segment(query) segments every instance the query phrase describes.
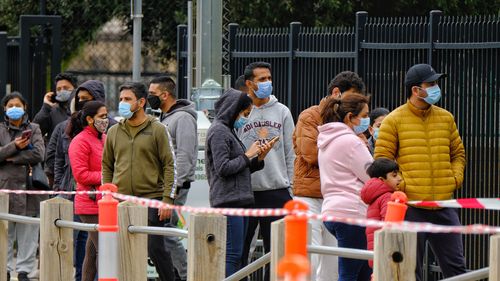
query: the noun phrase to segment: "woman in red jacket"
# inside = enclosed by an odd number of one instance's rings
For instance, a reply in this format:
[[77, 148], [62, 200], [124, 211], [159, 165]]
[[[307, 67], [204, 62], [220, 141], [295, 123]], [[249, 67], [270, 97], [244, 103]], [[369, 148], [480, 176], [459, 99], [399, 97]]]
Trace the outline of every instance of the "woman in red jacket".
[[[69, 155], [70, 163], [73, 175], [76, 182], [77, 191], [94, 191], [101, 185], [101, 168], [102, 154], [106, 136], [104, 133], [108, 125], [107, 110], [104, 103], [97, 101], [91, 101], [86, 103], [82, 110], [72, 115], [71, 119], [65, 131], [72, 140], [69, 149]], [[74, 200], [75, 206], [75, 214], [79, 215], [83, 223], [98, 223], [98, 207], [97, 202], [101, 197], [89, 193], [89, 195], [76, 195]], [[86, 248], [86, 252], [82, 270], [82, 281], [93, 281], [97, 272], [97, 260], [98, 238], [97, 232], [89, 232]]]

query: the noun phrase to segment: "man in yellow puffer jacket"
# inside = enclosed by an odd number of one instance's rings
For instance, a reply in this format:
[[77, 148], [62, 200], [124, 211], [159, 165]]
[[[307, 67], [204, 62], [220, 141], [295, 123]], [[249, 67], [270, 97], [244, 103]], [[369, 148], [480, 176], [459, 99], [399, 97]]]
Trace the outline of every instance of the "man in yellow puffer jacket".
[[[444, 200], [452, 198], [454, 191], [462, 185], [465, 162], [465, 150], [452, 114], [446, 110], [434, 105], [442, 97], [437, 81], [446, 75], [437, 73], [429, 64], [418, 64], [411, 67], [406, 74], [405, 83], [408, 95], [408, 102], [391, 112], [383, 121], [375, 147], [375, 159], [383, 157], [397, 160], [402, 174], [403, 181], [399, 186], [407, 195], [409, 200]], [[436, 257], [445, 277], [451, 277], [465, 272], [465, 262], [463, 254], [462, 238], [460, 234], [441, 234], [419, 233], [417, 245], [417, 267], [416, 271], [417, 281], [422, 279], [421, 273], [425, 241], [428, 240]], [[453, 209], [424, 209], [409, 207], [405, 219], [409, 221], [426, 222], [443, 225], [460, 225], [457, 211]]]

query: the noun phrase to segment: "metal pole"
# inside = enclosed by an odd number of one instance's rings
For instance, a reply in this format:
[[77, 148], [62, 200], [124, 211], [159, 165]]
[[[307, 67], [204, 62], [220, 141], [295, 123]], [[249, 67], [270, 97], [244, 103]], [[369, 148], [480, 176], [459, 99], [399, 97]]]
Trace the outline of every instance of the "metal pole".
[[193, 27], [192, 29], [193, 24], [192, 5], [192, 1], [188, 1], [187, 4], [187, 9], [188, 9], [187, 13], [188, 17], [187, 30], [187, 70], [186, 68], [187, 74], [187, 90], [186, 88], [187, 94], [187, 99], [191, 101], [192, 87], [192, 63], [193, 41]]
[[167, 236], [176, 237], [188, 238], [188, 231], [175, 228], [171, 227], [158, 227], [138, 226], [130, 225], [128, 228], [129, 233], [135, 234], [138, 233], [144, 234], [159, 235]]
[[373, 251], [354, 249], [346, 248], [332, 247], [320, 246], [316, 246], [308, 245], [308, 252], [314, 254], [318, 254], [333, 255], [346, 258], [366, 260], [372, 260], [374, 257]]
[[141, 50], [142, 28], [142, 0], [131, 0], [131, 16], [133, 20], [133, 77], [133, 81], [139, 82], [141, 78]]
[[471, 281], [484, 279], [489, 277], [489, 267], [488, 267], [473, 271], [446, 279], [441, 279], [441, 281]]
[[260, 268], [264, 267], [264, 266], [270, 262], [271, 258], [271, 253], [268, 253], [241, 269], [230, 276], [224, 279], [223, 281], [238, 281], [251, 274]]
[[0, 213], [0, 220], [4, 220], [12, 222], [27, 224], [40, 224], [40, 218], [29, 217], [25, 216], [11, 214], [5, 213]]
[[76, 230], [86, 231], [89, 232], [89, 231], [93, 232], [98, 231], [98, 224], [90, 224], [77, 222], [62, 220], [59, 219], [55, 221], [55, 225], [60, 228], [68, 228]]

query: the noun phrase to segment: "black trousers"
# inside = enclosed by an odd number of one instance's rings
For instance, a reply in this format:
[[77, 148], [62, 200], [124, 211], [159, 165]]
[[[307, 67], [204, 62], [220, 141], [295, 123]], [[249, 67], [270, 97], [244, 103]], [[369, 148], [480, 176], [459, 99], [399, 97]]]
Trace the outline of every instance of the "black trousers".
[[[243, 250], [242, 263], [243, 266], [247, 265], [248, 258], [250, 247], [257, 225], [260, 225], [260, 234], [263, 239], [265, 253], [270, 252], [271, 223], [282, 218], [283, 217], [250, 217], [249, 220], [247, 233]], [[260, 209], [263, 208], [283, 208], [286, 202], [293, 199], [292, 198], [287, 188], [282, 189], [265, 191], [255, 191], [254, 194], [255, 204], [254, 208]], [[266, 266], [264, 281], [270, 280], [270, 267]]]
[[[419, 232], [417, 235], [417, 262], [416, 275], [417, 281], [422, 280], [422, 267], [426, 241], [428, 241], [435, 256], [443, 272], [445, 278], [455, 276], [466, 272], [465, 260], [463, 252], [462, 235], [453, 233], [427, 233]], [[415, 222], [425, 222], [442, 225], [448, 225], [452, 226], [461, 225], [459, 219], [457, 210], [448, 208], [436, 210], [431, 210], [409, 207], [406, 214], [405, 220]]]
[[[148, 254], [156, 269], [161, 281], [175, 281], [175, 276], [174, 267], [172, 262], [171, 255], [165, 242], [164, 236], [156, 235], [148, 235]], [[158, 214], [158, 209], [148, 208], [148, 226], [164, 227], [167, 221], [160, 221]]]

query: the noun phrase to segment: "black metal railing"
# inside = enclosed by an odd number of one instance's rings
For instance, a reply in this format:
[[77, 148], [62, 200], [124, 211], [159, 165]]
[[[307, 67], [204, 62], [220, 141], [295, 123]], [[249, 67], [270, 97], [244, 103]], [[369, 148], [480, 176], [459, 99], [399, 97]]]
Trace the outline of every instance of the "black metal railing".
[[[372, 100], [372, 108], [381, 106], [393, 110], [406, 101], [404, 78], [407, 69], [416, 63], [430, 63], [438, 71], [447, 73], [448, 77], [440, 84], [445, 95], [439, 105], [453, 113], [467, 152], [467, 164], [463, 187], [455, 193], [457, 197], [485, 197], [498, 198], [500, 178], [499, 166], [500, 144], [500, 15], [459, 17], [445, 16], [439, 11], [431, 11], [428, 17], [387, 18], [369, 17], [366, 12], [356, 12], [356, 25], [352, 27], [322, 28], [304, 27], [299, 23], [292, 22], [288, 28], [267, 28], [253, 29], [241, 28], [236, 24], [230, 24], [229, 36], [230, 56], [230, 72], [233, 83], [248, 63], [261, 60], [272, 64], [274, 93], [280, 101], [288, 106], [295, 118], [304, 109], [319, 102], [326, 94], [327, 83], [342, 70], [356, 71], [364, 80]], [[472, 270], [488, 266], [488, 237], [484, 235], [464, 235], [464, 242], [467, 265]], [[462, 224], [480, 224], [500, 225], [498, 211], [460, 210]], [[178, 56], [179, 74], [179, 80], [186, 75], [185, 56]], [[178, 53], [186, 54], [185, 48]]]

